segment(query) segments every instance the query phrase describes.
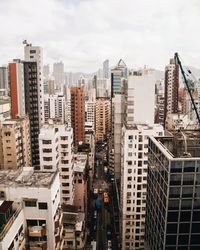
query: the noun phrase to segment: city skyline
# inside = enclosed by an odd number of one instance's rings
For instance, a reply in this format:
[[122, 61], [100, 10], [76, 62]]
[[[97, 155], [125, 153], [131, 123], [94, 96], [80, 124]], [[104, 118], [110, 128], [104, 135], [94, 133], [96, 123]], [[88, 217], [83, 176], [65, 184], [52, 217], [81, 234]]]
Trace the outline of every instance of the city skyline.
[[[57, 0], [31, 1], [18, 0], [16, 1], [1, 1], [0, 5], [1, 11], [0, 21], [3, 23], [2, 32], [3, 36], [0, 41], [1, 50], [0, 53], [0, 64], [6, 64], [14, 58], [23, 58], [22, 40], [27, 39], [28, 42], [44, 47], [44, 64], [56, 62], [62, 60], [64, 63], [67, 71], [74, 71], [93, 72], [102, 66], [102, 62], [108, 58], [111, 66], [116, 64], [120, 57], [131, 67], [141, 67], [146, 65], [163, 71], [168, 58], [173, 57], [174, 52], [178, 51], [184, 58], [187, 65], [191, 65], [200, 68], [200, 60], [196, 51], [198, 51], [197, 39], [192, 39], [192, 47], [190, 41], [184, 37], [196, 37], [196, 33], [198, 29], [198, 11], [200, 7], [198, 1], [189, 2], [177, 0], [175, 1], [170, 0], [164, 3], [157, 0], [149, 1], [146, 0], [133, 2], [127, 0], [123, 2], [110, 0], [106, 1], [91, 0], [87, 1], [71, 0]], [[16, 29], [13, 29], [15, 23]]]

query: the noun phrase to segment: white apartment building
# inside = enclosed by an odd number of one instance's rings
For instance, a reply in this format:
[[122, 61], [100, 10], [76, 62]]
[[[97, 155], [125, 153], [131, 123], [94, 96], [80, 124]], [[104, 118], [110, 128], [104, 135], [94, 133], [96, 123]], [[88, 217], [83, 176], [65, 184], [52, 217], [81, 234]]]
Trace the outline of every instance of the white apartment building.
[[65, 97], [61, 94], [57, 94], [55, 95], [45, 95], [44, 106], [44, 110], [45, 122], [47, 122], [49, 118], [53, 118], [51, 119], [58, 118], [63, 124], [65, 120]]
[[128, 92], [127, 97], [128, 95], [127, 104], [127, 124], [131, 123], [132, 125], [133, 121], [138, 123], [143, 122], [150, 124], [154, 123], [155, 101], [155, 83], [156, 85], [155, 71], [150, 69], [145, 69], [141, 70], [135, 71], [130, 71], [130, 73], [128, 77]]
[[148, 144], [148, 136], [153, 135], [163, 135], [163, 127], [160, 125], [155, 125], [151, 126], [144, 124], [136, 124], [131, 126], [124, 126], [122, 132], [121, 157], [121, 170], [120, 209], [121, 213], [120, 217], [121, 221], [121, 236], [122, 250], [131, 250], [144, 249], [144, 237], [145, 219], [146, 199], [147, 177]]
[[85, 123], [91, 123], [92, 125], [93, 130], [95, 127], [95, 119], [96, 121], [95, 110], [96, 102], [94, 101], [89, 101], [91, 100], [85, 102]]
[[0, 196], [0, 250], [6, 250], [10, 249], [17, 250], [21, 250], [25, 249], [25, 234], [24, 219], [24, 215], [22, 207], [22, 205], [16, 202], [4, 200], [4, 198]]
[[50, 172], [34, 171], [31, 166], [20, 171], [0, 171], [0, 190], [1, 196], [3, 195], [5, 200], [14, 201], [22, 205], [23, 209], [26, 243], [26, 249], [34, 250], [37, 249], [44, 249], [55, 250], [62, 249], [62, 235], [63, 229], [61, 221], [62, 221], [62, 214], [60, 208], [60, 184], [58, 172]]
[[53, 122], [50, 124], [46, 124], [42, 126], [40, 133], [39, 138], [40, 158], [41, 170], [46, 171], [56, 171], [58, 168], [60, 173], [61, 197], [62, 203], [73, 204], [74, 195], [73, 180], [73, 139], [73, 133], [72, 128], [68, 128], [65, 124], [53, 124]]
[[37, 74], [38, 92], [38, 106], [40, 111], [39, 114], [39, 119], [40, 127], [44, 122], [44, 95], [43, 76], [43, 51], [41, 47], [37, 46], [32, 46], [32, 44], [26, 44], [26, 45], [24, 48], [24, 57], [25, 61], [30, 61], [37, 62]]

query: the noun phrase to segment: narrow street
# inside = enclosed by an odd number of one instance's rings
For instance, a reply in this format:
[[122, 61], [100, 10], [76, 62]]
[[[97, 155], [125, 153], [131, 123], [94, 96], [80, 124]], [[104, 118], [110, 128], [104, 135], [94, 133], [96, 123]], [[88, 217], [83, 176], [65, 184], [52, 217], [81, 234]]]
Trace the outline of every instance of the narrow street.
[[[91, 221], [93, 221], [92, 228], [93, 240], [96, 241], [97, 250], [113, 250], [113, 249], [117, 250], [117, 238], [115, 234], [115, 230], [114, 221], [117, 215], [114, 213], [113, 198], [113, 186], [112, 188], [113, 183], [109, 182], [107, 174], [104, 172], [104, 168], [103, 161], [105, 161], [106, 149], [101, 149], [103, 150], [98, 150], [98, 153], [96, 153], [97, 158], [95, 163], [95, 176], [93, 184], [93, 190], [96, 190], [97, 193], [92, 202], [93, 206], [93, 210]], [[108, 195], [108, 202], [104, 204], [104, 195], [105, 191]], [[100, 208], [96, 204], [100, 203]]]

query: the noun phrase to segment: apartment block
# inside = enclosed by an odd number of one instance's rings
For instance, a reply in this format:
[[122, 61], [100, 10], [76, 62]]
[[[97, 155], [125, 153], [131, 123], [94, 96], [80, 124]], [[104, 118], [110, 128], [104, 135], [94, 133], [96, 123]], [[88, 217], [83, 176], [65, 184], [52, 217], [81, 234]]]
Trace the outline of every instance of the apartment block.
[[174, 59], [170, 59], [170, 63], [165, 67], [165, 102], [164, 119], [165, 122], [167, 115], [173, 113], [177, 113], [178, 111], [178, 98], [179, 80], [179, 67], [177, 63]]
[[0, 249], [3, 250], [13, 249], [16, 250], [21, 250], [25, 249], [25, 234], [24, 219], [24, 215], [22, 205], [16, 202], [4, 200], [3, 195], [5, 194], [1, 192], [0, 197]]
[[102, 141], [106, 139], [110, 132], [110, 99], [108, 98], [98, 98], [96, 101], [96, 132], [95, 137], [96, 135], [96, 141]]
[[129, 126], [124, 126], [122, 132], [121, 157], [121, 176], [120, 199], [120, 207], [121, 215], [120, 213], [121, 231], [121, 241], [123, 250], [129, 250], [144, 249], [144, 239], [145, 221], [146, 203], [147, 181], [148, 157], [148, 137], [151, 135], [163, 135], [163, 129], [161, 125], [155, 125], [151, 126], [144, 124], [135, 125]]
[[27, 166], [31, 166], [31, 150], [30, 129], [30, 125], [28, 116], [23, 118], [13, 119], [8, 119], [4, 121], [0, 122], [0, 169], [17, 169], [21, 167]]
[[25, 233], [26, 242], [25, 249], [36, 250], [34, 249], [55, 250], [61, 249], [62, 241], [62, 234], [63, 230], [62, 223], [62, 213], [60, 207], [60, 185], [58, 172], [49, 172], [35, 171], [30, 167], [19, 171], [6, 170], [0, 172], [0, 189], [1, 197], [8, 201], [13, 201], [14, 199], [16, 203], [21, 204], [23, 210]]
[[85, 109], [84, 90], [84, 86], [80, 86], [82, 87], [72, 87], [70, 88], [71, 96], [71, 125], [73, 129], [74, 142], [74, 146], [77, 147], [79, 143], [80, 142], [84, 142], [85, 136]]
[[[39, 119], [39, 125], [41, 126], [44, 121], [44, 95], [43, 76], [43, 51], [41, 47], [37, 46], [32, 46], [32, 44], [28, 44], [28, 42], [24, 48], [24, 57], [25, 61], [30, 62], [35, 62], [37, 67], [36, 76], [38, 96], [37, 102], [38, 100], [39, 113], [38, 111]], [[36, 86], [35, 87], [36, 89]]]
[[87, 214], [87, 181], [86, 177], [87, 165], [87, 155], [85, 154], [79, 153], [75, 156], [74, 171], [74, 205], [78, 207], [78, 211]]
[[62, 203], [68, 204], [72, 205], [74, 197], [73, 174], [73, 168], [74, 164], [73, 159], [73, 134], [72, 129], [63, 124], [55, 123], [51, 122], [50, 124], [46, 124], [42, 126], [39, 137], [40, 149], [40, 155], [41, 169], [44, 171], [55, 171], [59, 170], [60, 174], [61, 195], [61, 199]]
[[55, 95], [45, 95], [44, 106], [44, 110], [45, 122], [49, 121], [47, 120], [51, 118], [53, 119], [55, 118], [59, 119], [63, 124], [65, 121], [65, 98], [62, 94], [59, 94]]

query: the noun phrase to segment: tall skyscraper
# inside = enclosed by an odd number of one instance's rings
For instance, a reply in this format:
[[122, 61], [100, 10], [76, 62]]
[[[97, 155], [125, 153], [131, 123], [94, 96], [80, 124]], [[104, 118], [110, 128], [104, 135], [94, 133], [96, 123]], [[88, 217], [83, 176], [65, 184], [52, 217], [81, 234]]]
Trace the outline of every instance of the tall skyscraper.
[[55, 79], [55, 84], [57, 88], [61, 90], [65, 82], [64, 83], [65, 78], [64, 71], [64, 66], [63, 62], [57, 62], [59, 63], [54, 63], [53, 66], [53, 75]]
[[147, 249], [158, 249], [162, 250], [167, 249], [200, 249], [200, 170], [199, 166], [200, 160], [200, 153], [199, 140], [200, 136], [199, 131], [183, 130], [179, 132], [178, 131], [163, 137], [150, 137], [149, 142], [147, 188], [145, 237], [147, 245]]
[[75, 147], [77, 147], [80, 141], [84, 142], [85, 138], [85, 109], [84, 90], [84, 86], [80, 86], [82, 87], [71, 87], [70, 92], [71, 90], [71, 125], [73, 129], [74, 143]]
[[43, 67], [43, 74], [45, 78], [48, 78], [50, 74], [50, 69], [49, 64], [45, 65]]
[[109, 73], [109, 60], [108, 59], [104, 61], [103, 64], [103, 78], [105, 78], [109, 79], [110, 78]]
[[166, 66], [165, 71], [165, 102], [164, 119], [165, 122], [167, 115], [173, 113], [177, 113], [178, 111], [178, 98], [179, 80], [179, 67], [175, 60], [174, 59], [170, 59], [170, 64]]
[[126, 65], [124, 61], [121, 58], [116, 66], [116, 67], [111, 70], [111, 95], [113, 98], [115, 94], [120, 94], [121, 92], [121, 79], [123, 78], [127, 78], [128, 74], [128, 70]]
[[[31, 146], [32, 156], [32, 163], [35, 168], [35, 169], [39, 169], [39, 163], [40, 165], [39, 156], [39, 128], [40, 130], [39, 123], [39, 117], [42, 117], [40, 110], [44, 111], [44, 107], [41, 109], [40, 105], [38, 101], [43, 95], [38, 95], [39, 91], [38, 86], [38, 79], [37, 68], [38, 70], [37, 62], [24, 62], [24, 72], [25, 104], [25, 108], [26, 114], [28, 114], [30, 121]], [[43, 102], [41, 103], [44, 103], [44, 99]]]
[[37, 84], [38, 98], [39, 116], [39, 125], [41, 126], [44, 121], [44, 95], [43, 76], [43, 51], [41, 47], [37, 46], [32, 46], [32, 44], [28, 44], [28, 42], [24, 48], [24, 55], [25, 61], [32, 62], [36, 62], [37, 64]]

